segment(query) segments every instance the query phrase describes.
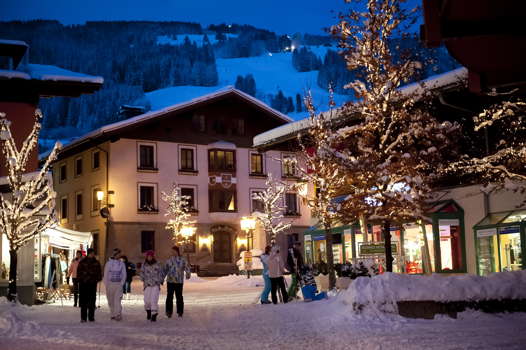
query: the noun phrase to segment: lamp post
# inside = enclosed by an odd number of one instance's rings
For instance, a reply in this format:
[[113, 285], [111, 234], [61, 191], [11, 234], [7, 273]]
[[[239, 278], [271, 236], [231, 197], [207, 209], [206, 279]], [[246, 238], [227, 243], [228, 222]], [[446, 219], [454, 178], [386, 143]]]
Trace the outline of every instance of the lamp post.
[[[181, 228], [180, 233], [182, 237], [182, 241], [184, 244], [187, 248], [192, 240], [193, 235], [194, 236], [196, 231], [196, 227], [192, 225], [185, 225]], [[185, 249], [187, 250], [187, 256], [188, 264], [191, 266], [190, 262], [189, 249]]]
[[242, 230], [246, 232], [247, 238], [247, 250], [244, 256], [244, 263], [247, 273], [247, 279], [251, 278], [250, 277], [250, 271], [252, 263], [252, 257], [250, 249], [252, 242], [252, 249], [253, 247], [253, 232], [256, 225], [256, 221], [254, 217], [249, 216], [245, 217], [241, 217], [240, 224]]

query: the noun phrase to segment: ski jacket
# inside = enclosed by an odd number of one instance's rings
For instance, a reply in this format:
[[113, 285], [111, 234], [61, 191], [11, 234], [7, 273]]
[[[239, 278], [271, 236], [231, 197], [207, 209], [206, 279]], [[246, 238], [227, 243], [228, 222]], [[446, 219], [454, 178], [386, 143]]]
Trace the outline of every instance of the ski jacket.
[[190, 269], [186, 259], [180, 256], [171, 256], [166, 262], [164, 266], [164, 272], [167, 277], [167, 282], [174, 283], [184, 283], [185, 276], [186, 274], [186, 279], [190, 279]]
[[146, 262], [142, 264], [139, 276], [144, 286], [144, 290], [147, 287], [159, 286], [163, 284], [165, 275], [162, 267], [160, 263], [156, 262], [152, 264]]
[[102, 279], [102, 270], [101, 265], [96, 258], [84, 257], [79, 263], [77, 269], [77, 280], [81, 283], [89, 284], [94, 283], [99, 283]]
[[131, 282], [136, 273], [136, 271], [135, 264], [134, 264], [130, 262], [126, 262], [125, 264], [124, 262], [126, 269], [126, 280], [127, 282]]
[[306, 270], [301, 276], [300, 283], [302, 287], [305, 286], [311, 285], [315, 287], [317, 287], [316, 284], [313, 274], [311, 270]]
[[288, 268], [291, 273], [300, 273], [303, 267], [303, 258], [300, 251], [298, 249], [294, 248], [290, 248], [288, 252], [287, 258], [287, 262]]
[[77, 271], [79, 263], [81, 259], [74, 258], [70, 264], [68, 271], [68, 276], [72, 278], [77, 278]]
[[112, 283], [118, 283], [123, 286], [126, 280], [126, 268], [124, 263], [118, 259], [110, 258], [105, 266], [104, 275], [104, 281], [105, 285]]
[[269, 269], [268, 265], [269, 255], [267, 254], [262, 254], [260, 257], [261, 263], [262, 261], [263, 269], [263, 275], [269, 276]]
[[272, 278], [277, 278], [283, 276], [283, 273], [285, 269], [283, 260], [281, 256], [278, 252], [274, 251], [272, 251], [269, 257], [268, 262], [269, 277]]

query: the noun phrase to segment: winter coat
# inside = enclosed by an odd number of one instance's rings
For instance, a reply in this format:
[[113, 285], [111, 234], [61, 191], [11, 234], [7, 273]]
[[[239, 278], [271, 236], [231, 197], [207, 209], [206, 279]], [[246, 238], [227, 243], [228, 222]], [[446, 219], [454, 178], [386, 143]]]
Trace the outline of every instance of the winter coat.
[[131, 282], [136, 273], [135, 264], [134, 264], [130, 262], [125, 262], [126, 272], [126, 280], [127, 282]]
[[189, 266], [186, 261], [186, 259], [180, 256], [171, 256], [166, 262], [164, 266], [164, 271], [167, 277], [167, 282], [174, 283], [184, 283], [185, 275], [186, 273], [186, 279], [190, 279], [190, 270]]
[[163, 269], [160, 263], [156, 262], [152, 264], [146, 262], [142, 264], [139, 276], [144, 286], [144, 290], [147, 287], [159, 286], [163, 284], [165, 276]]
[[260, 257], [261, 263], [262, 261], [263, 269], [263, 275], [269, 276], [269, 269], [268, 265], [269, 255], [267, 254], [262, 254]]
[[294, 248], [290, 248], [288, 251], [287, 259], [287, 263], [288, 269], [291, 273], [298, 273], [302, 271], [303, 267], [303, 258], [300, 251], [298, 249]]
[[300, 283], [302, 287], [305, 286], [311, 285], [315, 287], [316, 289], [316, 282], [314, 278], [313, 274], [311, 270], [305, 270], [302, 274], [301, 276]]
[[283, 273], [285, 269], [283, 260], [279, 252], [273, 251], [272, 251], [269, 257], [268, 261], [269, 277], [272, 278], [277, 278], [283, 276]]
[[102, 278], [102, 270], [101, 265], [96, 258], [84, 257], [79, 263], [77, 269], [77, 280], [81, 283], [89, 284], [101, 282]]
[[68, 271], [68, 276], [72, 278], [77, 278], [77, 271], [79, 263], [81, 259], [79, 259], [75, 258], [70, 264]]
[[110, 283], [118, 283], [122, 286], [126, 280], [126, 268], [124, 263], [118, 259], [110, 258], [105, 266], [104, 275], [104, 282], [106, 286]]

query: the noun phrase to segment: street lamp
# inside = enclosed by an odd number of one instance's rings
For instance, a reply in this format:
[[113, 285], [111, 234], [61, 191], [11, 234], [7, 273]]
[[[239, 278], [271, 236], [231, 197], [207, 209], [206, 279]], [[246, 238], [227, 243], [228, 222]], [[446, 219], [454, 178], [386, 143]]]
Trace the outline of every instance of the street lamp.
[[244, 256], [244, 264], [247, 271], [247, 279], [250, 278], [250, 270], [252, 263], [252, 257], [250, 249], [252, 242], [252, 249], [253, 247], [253, 232], [256, 225], [256, 221], [254, 217], [249, 216], [245, 217], [241, 217], [240, 224], [242, 230], [246, 232], [247, 238], [247, 250]]
[[195, 234], [196, 230], [196, 227], [192, 225], [185, 225], [181, 228], [180, 233], [181, 235], [184, 243], [187, 248], [187, 257], [188, 263], [191, 267], [190, 261], [189, 250], [189, 245], [192, 240], [192, 238]]

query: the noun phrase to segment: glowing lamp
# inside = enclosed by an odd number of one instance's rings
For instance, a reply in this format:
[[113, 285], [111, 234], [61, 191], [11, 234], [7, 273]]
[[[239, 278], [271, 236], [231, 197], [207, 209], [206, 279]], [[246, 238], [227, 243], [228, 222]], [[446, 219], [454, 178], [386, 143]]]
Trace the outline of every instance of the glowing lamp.
[[250, 216], [249, 216], [247, 217], [242, 217], [240, 221], [240, 225], [242, 230], [246, 232], [250, 231], [255, 229], [256, 223], [256, 219]]
[[96, 192], [96, 196], [98, 201], [102, 201], [104, 197], [104, 192], [99, 190], [99, 191]]

